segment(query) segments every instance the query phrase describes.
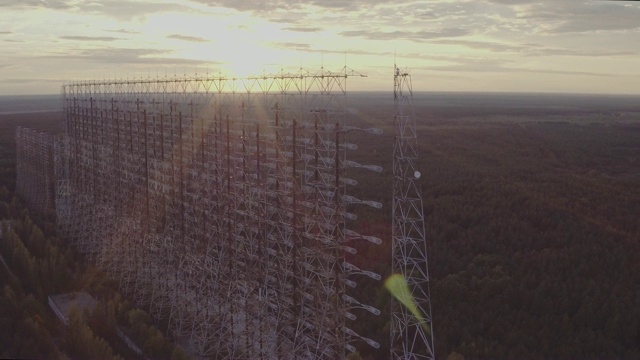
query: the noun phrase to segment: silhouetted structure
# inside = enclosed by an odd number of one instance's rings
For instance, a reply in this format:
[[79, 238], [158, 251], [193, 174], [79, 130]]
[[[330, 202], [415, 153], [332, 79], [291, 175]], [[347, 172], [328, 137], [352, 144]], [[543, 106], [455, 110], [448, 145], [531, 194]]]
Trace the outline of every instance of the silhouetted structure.
[[[346, 194], [346, 187], [357, 183], [345, 176], [346, 171], [357, 167], [380, 172], [380, 167], [362, 165], [346, 159], [346, 150], [356, 147], [347, 141], [346, 133], [359, 130], [346, 124], [346, 79], [356, 74], [345, 69], [336, 73], [330, 71], [285, 73], [240, 79], [217, 76], [111, 81], [74, 82], [62, 86], [66, 135], [56, 142], [57, 208], [59, 228], [87, 257], [120, 281], [121, 287], [141, 305], [147, 306], [156, 319], [165, 319], [176, 338], [187, 340], [199, 355], [238, 358], [341, 358], [354, 349], [352, 342], [360, 336], [348, 327], [356, 307], [379, 315], [379, 311], [347, 295], [346, 286], [355, 286], [353, 279], [363, 275], [379, 279], [378, 275], [345, 262], [344, 253], [356, 251], [345, 243], [351, 240], [378, 242], [382, 240], [348, 230], [347, 221], [357, 217], [348, 210], [355, 203], [381, 208], [379, 203], [360, 200]], [[377, 348], [377, 342], [363, 338], [368, 343]]]
[[28, 208], [38, 213], [43, 214], [48, 210], [53, 210], [55, 207], [55, 193], [54, 160], [53, 152], [54, 136], [46, 132], [18, 126], [16, 129], [16, 171], [17, 175], [16, 184], [16, 192], [22, 196]]

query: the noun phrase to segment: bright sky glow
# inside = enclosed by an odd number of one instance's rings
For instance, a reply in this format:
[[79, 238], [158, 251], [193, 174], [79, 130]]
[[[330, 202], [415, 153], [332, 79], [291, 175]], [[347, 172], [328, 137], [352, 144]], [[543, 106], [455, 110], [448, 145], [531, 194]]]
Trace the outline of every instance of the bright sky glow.
[[401, 68], [408, 68], [413, 77], [414, 91], [497, 91], [640, 94], [640, 2], [581, 0], [424, 0], [269, 0], [261, 1], [227, 0], [151, 0], [137, 1], [113, 0], [0, 0], [0, 95], [57, 93], [64, 81], [211, 73], [244, 76], [283, 69], [293, 71], [301, 67], [313, 71], [323, 65], [330, 70], [339, 70], [345, 65], [369, 77], [350, 80], [349, 90], [391, 90], [394, 59]]

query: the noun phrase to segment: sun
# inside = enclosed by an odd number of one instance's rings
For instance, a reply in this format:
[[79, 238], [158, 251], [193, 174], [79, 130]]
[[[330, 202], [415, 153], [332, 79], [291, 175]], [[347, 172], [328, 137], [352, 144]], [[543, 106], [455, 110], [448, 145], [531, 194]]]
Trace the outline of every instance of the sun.
[[207, 68], [207, 71], [215, 73], [219, 72], [229, 77], [243, 78], [276, 72], [283, 68], [288, 69], [300, 62], [292, 61], [301, 57], [290, 50], [282, 49], [256, 43], [239, 41], [236, 43], [230, 40], [228, 41], [216, 41], [215, 43], [189, 44], [177, 50], [175, 53], [179, 58], [189, 59], [202, 62]]
[[272, 73], [281, 69], [291, 67], [291, 60], [297, 56], [289, 52], [274, 48], [263, 46], [252, 46], [248, 44], [246, 45], [241, 45], [233, 49], [224, 60], [225, 63], [221, 65], [223, 72], [230, 76], [242, 78], [252, 76], [258, 76], [264, 73]]

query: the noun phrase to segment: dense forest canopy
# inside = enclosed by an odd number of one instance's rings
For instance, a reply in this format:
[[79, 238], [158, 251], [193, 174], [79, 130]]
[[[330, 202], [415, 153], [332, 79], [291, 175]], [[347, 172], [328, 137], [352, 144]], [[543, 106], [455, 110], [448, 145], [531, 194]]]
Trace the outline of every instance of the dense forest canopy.
[[[461, 99], [462, 106], [440, 106], [417, 96], [415, 107], [417, 116], [420, 165], [428, 246], [436, 353], [440, 358], [456, 352], [470, 358], [522, 358], [541, 357], [564, 358], [640, 358], [640, 219], [640, 102], [623, 99], [616, 105], [599, 98], [577, 97], [561, 106], [563, 98], [554, 98], [549, 106], [539, 99], [504, 104], [500, 107], [473, 104], [471, 97]], [[380, 150], [391, 147], [393, 130], [389, 117], [384, 118], [382, 98], [379, 107], [359, 107], [362, 124], [382, 126], [386, 132], [378, 142], [359, 141], [359, 162], [383, 165], [387, 170], [380, 182], [359, 178], [358, 196], [381, 201], [390, 210], [390, 196], [385, 198], [391, 185], [391, 160], [387, 151]], [[378, 223], [389, 220], [389, 214], [370, 213], [370, 228], [386, 231]], [[359, 101], [357, 97], [351, 101], [355, 108]]]
[[[0, 358], [69, 359], [189, 359], [187, 352], [169, 340], [157, 327], [163, 324], [154, 324], [144, 310], [138, 308], [118, 291], [118, 283], [100, 270], [86, 264], [81, 254], [65, 240], [56, 235], [55, 214], [51, 212], [45, 214], [31, 213], [22, 203], [20, 197], [15, 194], [15, 125], [28, 126], [56, 133], [61, 130], [61, 113], [25, 113], [0, 115], [0, 250], [0, 338]], [[69, 327], [64, 327], [48, 306], [48, 295], [86, 291], [98, 299], [98, 305], [92, 313], [82, 314], [75, 309], [71, 309]], [[119, 331], [124, 333], [144, 351], [141, 355], [131, 350], [119, 335]]]

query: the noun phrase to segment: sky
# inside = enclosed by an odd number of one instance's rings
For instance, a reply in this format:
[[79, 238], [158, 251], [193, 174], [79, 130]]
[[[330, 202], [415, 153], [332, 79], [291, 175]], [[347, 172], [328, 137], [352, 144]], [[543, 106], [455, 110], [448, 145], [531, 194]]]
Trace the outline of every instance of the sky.
[[414, 91], [595, 93], [600, 94], [640, 94], [640, 2], [580, 0], [442, 0], [420, 1], [398, 0], [163, 0], [0, 0], [0, 95], [35, 94], [56, 94], [64, 82], [97, 79], [118, 79], [213, 74], [238, 77], [299, 69], [340, 71], [345, 66], [368, 77], [355, 77], [348, 80], [348, 90], [393, 91], [393, 63], [411, 73]]

